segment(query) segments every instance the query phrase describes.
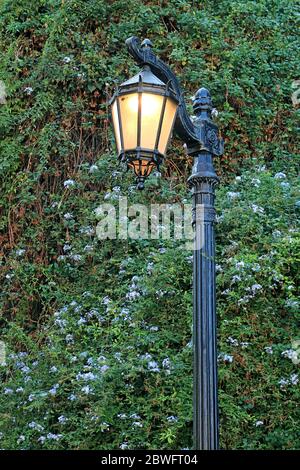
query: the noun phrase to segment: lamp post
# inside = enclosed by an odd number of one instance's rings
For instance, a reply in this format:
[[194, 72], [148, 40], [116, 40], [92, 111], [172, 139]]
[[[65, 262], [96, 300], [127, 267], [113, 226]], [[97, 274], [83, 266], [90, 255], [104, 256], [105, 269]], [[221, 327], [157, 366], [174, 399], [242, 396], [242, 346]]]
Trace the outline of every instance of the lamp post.
[[218, 179], [213, 166], [213, 156], [220, 156], [223, 152], [223, 141], [219, 139], [217, 126], [211, 120], [212, 103], [209, 91], [204, 88], [198, 90], [193, 100], [194, 117], [193, 121], [188, 115], [179, 82], [170, 68], [153, 53], [151, 41], [145, 39], [141, 45], [137, 37], [130, 37], [126, 42], [130, 54], [142, 69], [136, 76], [120, 85], [111, 101], [113, 126], [119, 157], [128, 167], [133, 168], [139, 189], [144, 188], [144, 181], [155, 166], [159, 168], [163, 160], [173, 128], [177, 135], [185, 144], [187, 154], [194, 158], [192, 174], [187, 180], [193, 196], [193, 208], [192, 221], [195, 232], [195, 241], [193, 259], [193, 370], [194, 377], [193, 400], [193, 427], [194, 449], [199, 450], [218, 450], [217, 350], [216, 339], [215, 251], [214, 230], [215, 211], [214, 207], [215, 189]]

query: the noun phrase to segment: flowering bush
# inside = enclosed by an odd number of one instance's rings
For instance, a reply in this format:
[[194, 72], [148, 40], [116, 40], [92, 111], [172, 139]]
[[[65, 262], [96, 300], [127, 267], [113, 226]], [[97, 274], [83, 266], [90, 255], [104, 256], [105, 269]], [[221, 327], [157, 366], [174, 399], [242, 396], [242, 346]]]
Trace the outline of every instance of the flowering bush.
[[[5, 340], [7, 345], [7, 362], [2, 367], [3, 384], [0, 402], [2, 447], [27, 449], [100, 448], [166, 448], [191, 447], [192, 398], [191, 341], [191, 272], [190, 255], [179, 242], [159, 241], [97, 242], [91, 221], [92, 214], [82, 227], [73, 228], [74, 236], [63, 247], [66, 258], [55, 266], [57, 310], [32, 334], [15, 322], [7, 323]], [[300, 277], [293, 259], [299, 245], [299, 236], [296, 230], [298, 193], [293, 165], [288, 168], [290, 191], [285, 194], [271, 168], [259, 171], [260, 187], [253, 184], [253, 177], [258, 171], [257, 167], [242, 172], [242, 177], [218, 189], [217, 264], [219, 330], [219, 369], [222, 446], [226, 448], [298, 448], [295, 405], [299, 398], [297, 348], [293, 343], [299, 336], [296, 319], [299, 308], [295, 289]], [[96, 250], [85, 256], [86, 235]], [[72, 253], [81, 257], [79, 264], [73, 265]], [[239, 198], [228, 198], [228, 192], [239, 191]], [[19, 276], [23, 268], [15, 266], [14, 278]], [[253, 203], [264, 209], [258, 213], [252, 210]], [[114, 253], [105, 261], [101, 251]], [[63, 280], [63, 290], [57, 289]], [[93, 280], [95, 273], [101, 281]]]

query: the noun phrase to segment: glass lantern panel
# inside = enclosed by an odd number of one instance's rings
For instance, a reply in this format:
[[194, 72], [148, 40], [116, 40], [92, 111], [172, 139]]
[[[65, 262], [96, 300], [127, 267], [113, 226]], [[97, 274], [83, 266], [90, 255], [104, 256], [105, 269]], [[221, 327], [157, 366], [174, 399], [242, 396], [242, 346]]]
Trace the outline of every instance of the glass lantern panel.
[[141, 171], [141, 176], [148, 177], [150, 174], [154, 166], [154, 164], [149, 162], [148, 160], [142, 160], [141, 164], [140, 173]]
[[168, 98], [167, 98], [163, 120], [158, 149], [161, 154], [165, 155], [167, 148], [166, 149], [169, 139], [173, 126], [176, 114], [177, 107], [178, 105], [172, 99]]
[[145, 149], [154, 150], [157, 136], [163, 102], [164, 98], [163, 96], [150, 93], [142, 93], [141, 132], [141, 147]]
[[137, 133], [138, 111], [138, 93], [130, 93], [132, 94], [123, 95], [119, 97], [121, 119], [124, 149], [124, 151], [137, 148]]
[[140, 176], [145, 177], [149, 176], [151, 172], [155, 165], [154, 164], [154, 163], [148, 160], [135, 160], [129, 165], [132, 166], [136, 175], [136, 176]]
[[114, 102], [112, 106], [112, 118], [113, 122], [114, 132], [117, 148], [118, 153], [120, 153], [121, 149], [120, 127], [120, 125], [117, 106], [117, 98]]

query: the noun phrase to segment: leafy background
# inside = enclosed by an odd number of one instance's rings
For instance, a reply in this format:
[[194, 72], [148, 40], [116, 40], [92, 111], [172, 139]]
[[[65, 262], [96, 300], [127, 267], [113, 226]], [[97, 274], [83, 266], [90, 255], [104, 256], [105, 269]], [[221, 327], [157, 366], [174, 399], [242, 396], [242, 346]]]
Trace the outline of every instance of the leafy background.
[[49, 0], [0, 0], [0, 76], [7, 95], [0, 104], [1, 256], [1, 338], [6, 346], [6, 362], [1, 364], [0, 433], [2, 449], [180, 449], [192, 447], [191, 256], [180, 241], [153, 240], [99, 241], [96, 236], [97, 208], [105, 200], [118, 206], [119, 195], [128, 196], [129, 203], [178, 202], [190, 201], [185, 182], [191, 170], [191, 161], [186, 159], [181, 143], [174, 140], [161, 175], [153, 174], [144, 192], [135, 191], [132, 174], [126, 174], [117, 166], [113, 139], [108, 118], [108, 102], [115, 84], [136, 73], [136, 66], [128, 55], [123, 41], [131, 35], [151, 38], [160, 57], [170, 64], [180, 79], [188, 99], [201, 85], [209, 88], [219, 113], [218, 122], [225, 140], [225, 156], [215, 161], [221, 180], [217, 193], [217, 246], [221, 447], [228, 449], [299, 449], [299, 301], [296, 294], [299, 283], [299, 164], [297, 134], [299, 130], [299, 106], [291, 98], [299, 72], [299, 1], [289, 0], [229, 1]]

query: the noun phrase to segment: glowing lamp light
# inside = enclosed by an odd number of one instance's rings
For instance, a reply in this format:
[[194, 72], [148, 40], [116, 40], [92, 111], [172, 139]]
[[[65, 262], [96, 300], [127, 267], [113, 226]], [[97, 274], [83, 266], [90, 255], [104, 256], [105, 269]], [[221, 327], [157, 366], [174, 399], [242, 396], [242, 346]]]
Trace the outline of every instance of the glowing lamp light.
[[126, 162], [128, 167], [133, 169], [137, 178], [138, 188], [143, 189], [145, 180], [150, 174], [154, 167], [159, 167], [165, 156], [175, 120], [178, 103], [177, 97], [170, 85], [163, 82], [153, 74], [149, 66], [145, 65], [139, 73], [119, 86], [111, 101], [111, 113], [119, 160]]

